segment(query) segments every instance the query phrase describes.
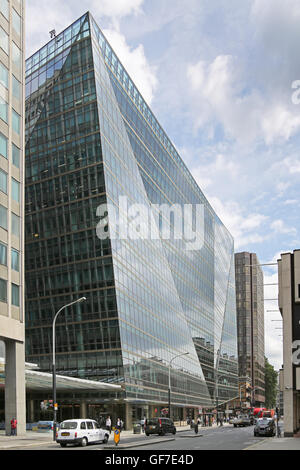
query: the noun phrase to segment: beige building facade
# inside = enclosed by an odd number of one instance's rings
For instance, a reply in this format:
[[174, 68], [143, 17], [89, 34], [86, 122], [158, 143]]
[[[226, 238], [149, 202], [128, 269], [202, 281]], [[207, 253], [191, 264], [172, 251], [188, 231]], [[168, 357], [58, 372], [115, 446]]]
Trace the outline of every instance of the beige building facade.
[[5, 412], [6, 434], [10, 433], [10, 421], [14, 416], [18, 422], [18, 434], [24, 433], [26, 428], [25, 397], [25, 375], [24, 371], [25, 359], [24, 348], [25, 332], [24, 323], [25, 319], [24, 308], [24, 192], [24, 75], [24, 0], [0, 0], [0, 340], [5, 349]]
[[279, 307], [283, 320], [283, 369], [281, 377], [281, 387], [283, 391], [284, 417], [284, 431], [286, 437], [292, 437], [300, 428], [300, 250], [296, 250], [292, 253], [288, 253], [282, 254], [278, 262], [279, 294]]

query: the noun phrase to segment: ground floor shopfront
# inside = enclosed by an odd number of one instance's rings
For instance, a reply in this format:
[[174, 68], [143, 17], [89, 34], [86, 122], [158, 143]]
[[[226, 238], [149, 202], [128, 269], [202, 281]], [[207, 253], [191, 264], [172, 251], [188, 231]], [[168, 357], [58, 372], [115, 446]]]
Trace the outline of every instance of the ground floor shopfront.
[[[161, 404], [129, 403], [125, 400], [111, 399], [105, 399], [105, 403], [99, 403], [99, 399], [94, 399], [74, 396], [69, 398], [65, 397], [60, 399], [59, 394], [57, 398], [58, 405], [57, 420], [60, 422], [67, 419], [74, 419], [85, 418], [96, 419], [99, 423], [104, 423], [109, 415], [113, 425], [119, 417], [123, 422], [126, 430], [132, 429], [134, 424], [139, 422], [146, 417], [147, 419], [157, 417], [168, 416], [168, 410], [166, 406]], [[41, 409], [41, 402], [43, 401], [41, 396], [31, 396], [27, 396], [27, 409], [26, 414], [28, 424], [42, 420], [52, 420], [53, 416], [52, 405], [46, 409]], [[193, 419], [196, 420], [199, 415], [199, 408], [172, 407], [172, 418], [176, 423], [184, 424]], [[51, 400], [50, 396], [45, 398]]]
[[[57, 417], [58, 422], [70, 419], [88, 418], [96, 420], [101, 423], [105, 423], [107, 417], [110, 416], [113, 426], [119, 417], [123, 421], [125, 430], [132, 430], [134, 424], [139, 422], [145, 418], [150, 418], [168, 416], [168, 409], [166, 404], [128, 403], [126, 399], [115, 398], [116, 394], [110, 398], [102, 398], [91, 393], [69, 394], [58, 394], [57, 399], [58, 406]], [[49, 421], [53, 420], [53, 409], [51, 399], [52, 395], [50, 391], [43, 393], [37, 393], [27, 392], [26, 401], [26, 423], [36, 423], [39, 421]], [[212, 424], [216, 419], [216, 411], [194, 407], [172, 406], [171, 411], [171, 417], [178, 426], [187, 424], [193, 420], [195, 421], [199, 418], [208, 425]], [[4, 418], [4, 394], [0, 389], [0, 423]], [[44, 407], [44, 402], [51, 406]]]

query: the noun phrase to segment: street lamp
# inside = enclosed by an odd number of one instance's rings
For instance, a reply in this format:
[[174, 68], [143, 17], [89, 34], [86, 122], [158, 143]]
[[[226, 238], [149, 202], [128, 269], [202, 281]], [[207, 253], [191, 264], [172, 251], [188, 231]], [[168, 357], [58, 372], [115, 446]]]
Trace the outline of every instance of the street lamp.
[[186, 355], [190, 354], [188, 353], [190, 352], [186, 352], [175, 356], [170, 360], [169, 365], [169, 379], [168, 396], [168, 413], [170, 419], [171, 417], [171, 363], [177, 358]]
[[223, 375], [219, 376], [217, 372], [216, 381], [216, 389], [215, 387], [216, 393], [215, 391], [216, 397], [216, 403], [217, 419], [217, 423], [218, 421], [218, 409], [219, 403], [218, 405], [219, 393], [219, 386], [218, 388], [219, 379], [223, 378], [227, 378], [229, 376], [227, 375]]
[[56, 404], [56, 372], [55, 351], [55, 326], [56, 320], [61, 311], [70, 306], [74, 305], [74, 304], [83, 302], [87, 300], [86, 297], [82, 297], [62, 307], [56, 314], [53, 320], [52, 329], [52, 334], [53, 348], [52, 346], [53, 358], [52, 370], [53, 378], [53, 414], [54, 412], [53, 419], [53, 439], [55, 442], [56, 438], [56, 411], [57, 413]]

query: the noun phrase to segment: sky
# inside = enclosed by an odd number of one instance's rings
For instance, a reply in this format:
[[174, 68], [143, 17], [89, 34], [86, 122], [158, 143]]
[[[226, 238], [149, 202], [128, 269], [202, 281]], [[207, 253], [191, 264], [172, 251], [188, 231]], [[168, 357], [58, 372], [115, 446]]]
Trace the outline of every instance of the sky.
[[[27, 0], [26, 36], [27, 40], [27, 57], [50, 40], [49, 32], [53, 29], [58, 33], [88, 10], [92, 14], [164, 129], [167, 133], [213, 207], [235, 239], [235, 250], [256, 252], [261, 263], [275, 263], [282, 252], [288, 252], [300, 247], [300, 227], [298, 215], [300, 168], [300, 100], [296, 89], [300, 84], [300, 55], [298, 49], [300, 38], [300, 2], [295, 0], [197, 0], [72, 0]], [[276, 300], [266, 300], [265, 305], [266, 355], [277, 370], [282, 366], [282, 344], [280, 316]], [[263, 268], [266, 284], [277, 284], [277, 266], [267, 266]], [[265, 285], [265, 299], [276, 299], [278, 287]]]

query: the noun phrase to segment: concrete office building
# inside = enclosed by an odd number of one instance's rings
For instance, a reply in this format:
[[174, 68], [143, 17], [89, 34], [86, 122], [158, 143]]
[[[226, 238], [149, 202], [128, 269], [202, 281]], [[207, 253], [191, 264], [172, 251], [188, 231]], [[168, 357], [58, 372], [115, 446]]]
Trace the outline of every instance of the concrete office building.
[[252, 393], [252, 397], [251, 401], [253, 406], [259, 406], [264, 405], [265, 399], [265, 357], [264, 334], [264, 282], [263, 273], [256, 254], [245, 252], [235, 254], [236, 297], [237, 311], [238, 343], [239, 369], [239, 377], [243, 377], [247, 376], [251, 378]]
[[2, 353], [5, 351], [6, 362], [5, 371], [6, 380], [4, 400], [0, 403], [0, 408], [5, 413], [6, 433], [10, 433], [10, 419], [15, 416], [18, 421], [18, 434], [23, 433], [25, 429], [25, 390], [24, 367], [25, 363], [24, 346], [25, 329], [24, 324], [24, 227], [24, 163], [23, 159], [24, 139], [23, 110], [24, 92], [24, 4], [22, 0], [0, 0], [0, 337]]
[[292, 253], [284, 253], [278, 261], [279, 302], [279, 307], [283, 321], [283, 368], [280, 372], [281, 384], [281, 389], [283, 390], [284, 412], [284, 433], [286, 437], [292, 437], [300, 428], [300, 250], [296, 250]]
[[[216, 377], [218, 377], [218, 404], [225, 403], [238, 394], [236, 319], [233, 239], [213, 210], [167, 136], [107, 41], [91, 15], [87, 13], [29, 58], [26, 64], [26, 359], [39, 365], [42, 371], [51, 371], [51, 323], [55, 313], [61, 306], [84, 295], [88, 301], [65, 312], [57, 321], [57, 374], [124, 385], [123, 391], [114, 396], [108, 392], [90, 398], [106, 414], [123, 417], [128, 428], [132, 419], [158, 415], [168, 404], [168, 377], [171, 370], [171, 386], [172, 412], [176, 418], [183, 419], [192, 411], [198, 413], [199, 407], [214, 408], [216, 400]], [[156, 205], [199, 205], [203, 216], [199, 233], [202, 242], [197, 249], [190, 249], [185, 239], [154, 237], [134, 239], [121, 233], [131, 217], [120, 201], [126, 197], [129, 209], [133, 203], [149, 210]], [[64, 406], [71, 397], [58, 396], [59, 405]], [[114, 210], [122, 215], [119, 225], [114, 218]], [[102, 239], [97, 230], [99, 224], [106, 234]], [[153, 224], [159, 233], [161, 219]], [[103, 204], [107, 205], [106, 211], [98, 213]], [[72, 396], [73, 403], [80, 400], [80, 396]]]

